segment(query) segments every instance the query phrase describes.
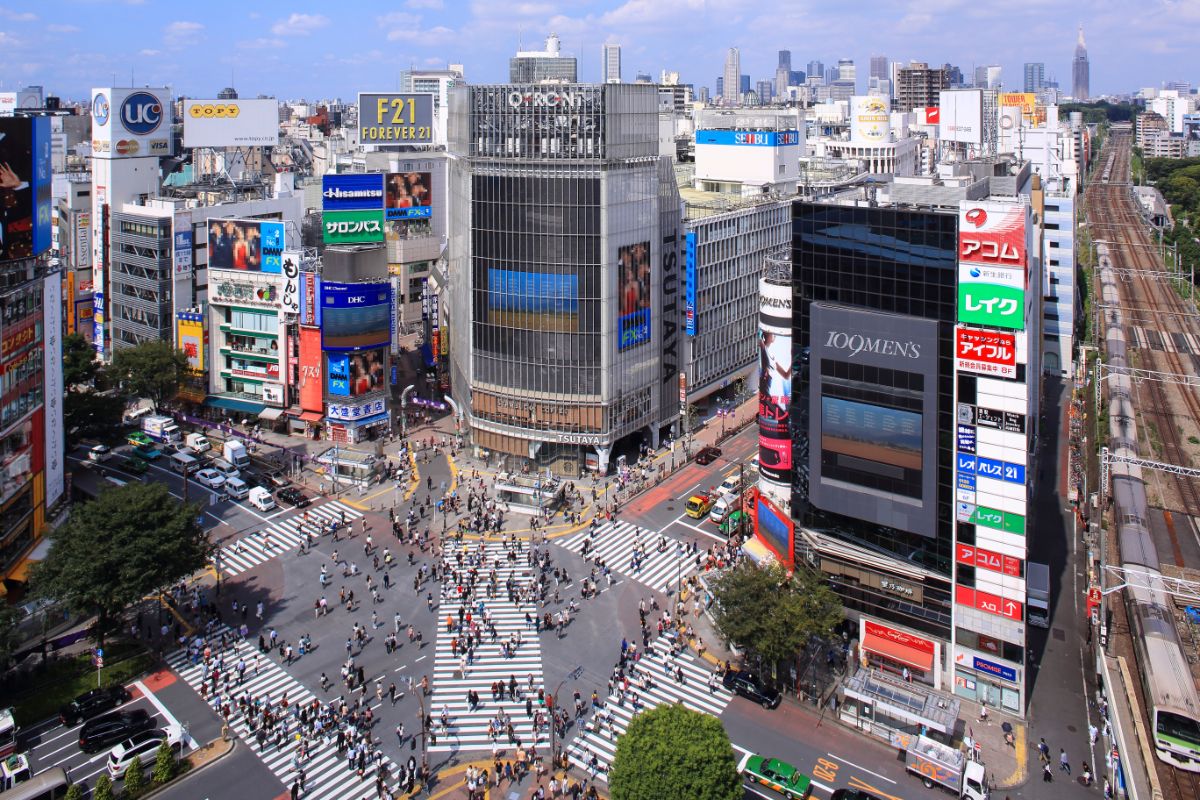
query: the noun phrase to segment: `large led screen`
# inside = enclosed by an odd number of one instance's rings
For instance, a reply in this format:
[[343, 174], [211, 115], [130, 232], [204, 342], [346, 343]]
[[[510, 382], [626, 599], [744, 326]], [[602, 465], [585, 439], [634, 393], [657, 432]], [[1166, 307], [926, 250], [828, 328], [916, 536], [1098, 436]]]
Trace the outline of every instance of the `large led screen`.
[[579, 328], [579, 299], [578, 276], [571, 274], [552, 274], [494, 268], [488, 268], [488, 317], [490, 322], [506, 327], [561, 332], [577, 332]]
[[386, 175], [385, 216], [387, 220], [430, 218], [432, 209], [431, 172], [411, 172], [409, 173], [393, 173]]
[[834, 397], [824, 396], [821, 400], [822, 412], [821, 416], [822, 436], [820, 445], [823, 475], [870, 488], [874, 488], [919, 499], [921, 495], [922, 446], [922, 414], [909, 411]]
[[327, 350], [362, 350], [389, 345], [391, 330], [391, 287], [389, 283], [343, 284], [322, 281], [320, 285], [322, 314], [322, 347]]
[[624, 350], [649, 341], [651, 337], [651, 321], [650, 242], [645, 242], [624, 246], [618, 249], [618, 298], [619, 306], [618, 329], [618, 350]]
[[208, 219], [208, 267], [212, 269], [280, 273], [282, 269], [282, 255], [284, 247], [284, 226], [282, 222], [227, 219]]
[[790, 483], [792, 470], [792, 444], [789, 425], [794, 357], [792, 351], [791, 320], [791, 285], [762, 280], [759, 284], [760, 307], [759, 320], [759, 362], [758, 415], [760, 472], [766, 480], [785, 485]]

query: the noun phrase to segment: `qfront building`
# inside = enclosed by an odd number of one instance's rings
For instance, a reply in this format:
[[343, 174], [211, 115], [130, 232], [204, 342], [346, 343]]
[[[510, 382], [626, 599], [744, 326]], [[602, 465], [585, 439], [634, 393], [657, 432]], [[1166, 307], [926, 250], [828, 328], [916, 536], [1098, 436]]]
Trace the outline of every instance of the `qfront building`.
[[472, 443], [481, 456], [502, 459], [509, 468], [550, 468], [571, 476], [586, 468], [606, 471], [615, 451], [633, 453], [641, 445], [657, 446], [660, 436], [678, 423], [679, 409], [682, 232], [679, 194], [670, 161], [657, 155], [658, 94], [655, 86], [626, 84], [463, 86], [451, 93], [451, 218], [462, 221], [451, 233], [451, 299], [444, 309], [451, 342], [451, 384]]

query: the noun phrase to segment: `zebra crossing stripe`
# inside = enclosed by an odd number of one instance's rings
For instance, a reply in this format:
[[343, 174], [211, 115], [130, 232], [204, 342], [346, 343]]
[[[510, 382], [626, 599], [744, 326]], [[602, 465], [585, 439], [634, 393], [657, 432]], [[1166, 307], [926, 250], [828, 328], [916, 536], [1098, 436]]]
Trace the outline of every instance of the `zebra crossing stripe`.
[[[356, 772], [347, 768], [345, 759], [337, 754], [334, 742], [317, 739], [310, 744], [309, 759], [302, 764], [306, 777], [306, 797], [315, 800], [350, 800], [363, 797], [374, 790], [374, 761], [360, 780]], [[245, 681], [237, 686], [237, 695], [246, 692], [278, 703], [286, 693], [289, 705], [311, 703], [315, 696], [289, 674], [271, 656], [259, 654], [253, 645], [238, 639], [231, 653], [225, 656], [226, 669], [230, 671], [240, 657], [247, 662]], [[288, 738], [281, 747], [258, 748], [244, 715], [231, 716], [230, 728], [280, 781], [286, 787], [296, 776], [291, 764], [297, 748], [295, 737]], [[167, 656], [167, 665], [198, 693], [205, 680], [202, 661], [193, 665], [184, 650], [176, 650]], [[255, 656], [261, 656], [258, 674], [253, 674]], [[395, 771], [386, 757], [382, 763], [389, 774]], [[236, 633], [226, 627], [220, 627], [215, 633], [228, 632], [236, 637]]]
[[[221, 571], [230, 576], [238, 575], [284, 553], [298, 548], [305, 537], [301, 530], [304, 520], [304, 509], [280, 521], [268, 523], [258, 530], [242, 536], [235, 544], [223, 546], [214, 562], [220, 564]], [[322, 524], [340, 520], [343, 512], [348, 524], [362, 517], [363, 513], [352, 508], [339, 501], [330, 501], [319, 506], [309, 507], [310, 525]], [[268, 540], [271, 546], [266, 547]]]
[[[665, 550], [658, 549], [663, 534], [645, 529], [623, 520], [601, 524], [593, 533], [586, 531], [556, 542], [561, 546], [582, 557], [584, 544], [591, 536], [591, 543], [586, 557], [603, 560], [611, 571], [641, 583], [654, 590], [668, 591], [696, 569], [695, 556], [687, 554], [683, 544], [670, 537], [666, 538], [667, 546]], [[644, 555], [636, 570], [633, 567], [633, 556], [640, 537]]]

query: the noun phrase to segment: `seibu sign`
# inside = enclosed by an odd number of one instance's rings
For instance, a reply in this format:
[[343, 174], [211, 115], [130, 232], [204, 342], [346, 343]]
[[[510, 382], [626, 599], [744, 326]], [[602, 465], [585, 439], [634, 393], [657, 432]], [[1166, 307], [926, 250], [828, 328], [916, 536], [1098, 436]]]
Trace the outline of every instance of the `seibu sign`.
[[1016, 377], [1016, 340], [1014, 334], [968, 328], [960, 326], [956, 331], [956, 362], [958, 370], [1009, 379]]
[[864, 620], [864, 630], [867, 635], [890, 641], [901, 646], [933, 656], [935, 652], [935, 644], [931, 641], [915, 635], [888, 627], [868, 620]]

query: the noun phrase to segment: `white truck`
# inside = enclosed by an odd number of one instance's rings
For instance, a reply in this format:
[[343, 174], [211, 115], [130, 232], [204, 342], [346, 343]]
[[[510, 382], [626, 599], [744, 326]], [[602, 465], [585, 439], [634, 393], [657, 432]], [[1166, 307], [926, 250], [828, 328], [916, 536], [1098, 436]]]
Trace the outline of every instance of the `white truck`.
[[188, 433], [185, 440], [186, 446], [192, 449], [198, 454], [202, 454], [212, 449], [212, 445], [208, 439], [203, 433]]
[[987, 800], [988, 796], [985, 780], [984, 766], [977, 762], [968, 760], [964, 752], [924, 736], [917, 736], [905, 752], [906, 769], [920, 776], [928, 789], [936, 784], [960, 797], [969, 800]]
[[245, 445], [239, 440], [230, 439], [224, 442], [222, 452], [223, 458], [239, 470], [250, 466], [250, 459]]
[[164, 416], [152, 415], [143, 418], [141, 428], [144, 433], [155, 441], [164, 444], [178, 445], [182, 440], [182, 434], [180, 429], [172, 418]]
[[1026, 575], [1027, 597], [1026, 604], [1028, 624], [1043, 628], [1050, 628], [1050, 591], [1049, 568], [1045, 563], [1027, 562], [1026, 569]]

